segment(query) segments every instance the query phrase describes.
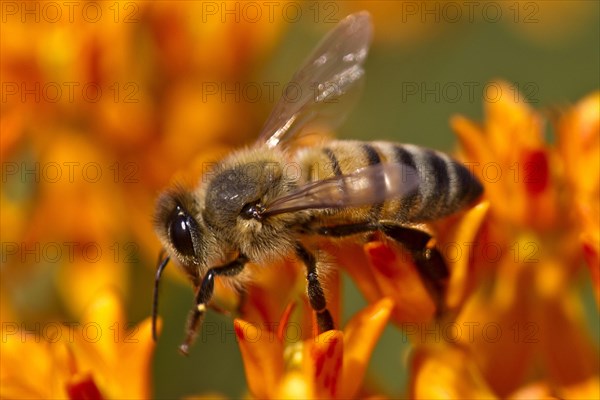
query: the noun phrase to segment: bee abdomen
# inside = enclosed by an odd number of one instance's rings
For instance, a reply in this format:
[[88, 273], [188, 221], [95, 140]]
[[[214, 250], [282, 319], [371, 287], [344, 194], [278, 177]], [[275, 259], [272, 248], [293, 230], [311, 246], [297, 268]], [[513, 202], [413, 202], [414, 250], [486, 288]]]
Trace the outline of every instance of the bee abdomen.
[[482, 194], [483, 188], [479, 182], [465, 166], [446, 155], [436, 151], [412, 145], [394, 145], [394, 160], [409, 166], [415, 169], [419, 175], [419, 184], [414, 193], [402, 201], [400, 205], [398, 218], [403, 221], [410, 222], [421, 222], [440, 218], [451, 214], [466, 206]]

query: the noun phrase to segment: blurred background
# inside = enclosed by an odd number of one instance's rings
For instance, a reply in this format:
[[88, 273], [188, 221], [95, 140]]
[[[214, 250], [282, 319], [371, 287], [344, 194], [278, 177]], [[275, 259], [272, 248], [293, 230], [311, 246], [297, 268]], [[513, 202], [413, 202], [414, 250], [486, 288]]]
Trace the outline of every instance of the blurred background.
[[[204, 162], [217, 160], [232, 149], [252, 143], [287, 81], [323, 35], [347, 14], [366, 8], [374, 16], [375, 36], [366, 65], [367, 77], [362, 97], [336, 134], [340, 138], [408, 142], [452, 152], [456, 140], [447, 123], [454, 113], [481, 120], [483, 100], [499, 95], [485, 84], [498, 77], [512, 83], [512, 96], [550, 114], [553, 106], [565, 107], [599, 87], [600, 66], [599, 3], [588, 1], [429, 2], [401, 1], [148, 2], [2, 2], [0, 69], [2, 86], [0, 154], [2, 158], [0, 308], [2, 321], [14, 321], [30, 329], [50, 321], [76, 321], [98, 291], [108, 285], [122, 293], [128, 321], [135, 324], [150, 316], [154, 270], [160, 246], [152, 230], [155, 197], [174, 180], [195, 183]], [[231, 318], [209, 311], [206, 321], [222, 327], [219, 334], [202, 335], [188, 359], [176, 353], [192, 298], [191, 288], [176, 268], [169, 268], [162, 283], [160, 311], [164, 324], [152, 367], [154, 395], [159, 398], [211, 393], [239, 397], [247, 391]], [[393, 343], [396, 350], [404, 338], [396, 327], [388, 327], [369, 365], [369, 380], [395, 398], [406, 392], [406, 352], [385, 350]], [[344, 320], [366, 304], [350, 280], [344, 277]], [[584, 286], [589, 302], [594, 304], [590, 286]], [[590, 324], [597, 337], [598, 324]]]

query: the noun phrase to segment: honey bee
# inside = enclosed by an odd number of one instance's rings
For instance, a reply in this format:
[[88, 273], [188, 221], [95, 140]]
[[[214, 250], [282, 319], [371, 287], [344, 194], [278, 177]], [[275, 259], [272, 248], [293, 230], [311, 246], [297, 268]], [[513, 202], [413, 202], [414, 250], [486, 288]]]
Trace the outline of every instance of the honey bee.
[[[443, 153], [412, 145], [391, 143], [335, 140], [308, 147], [293, 145], [317, 123], [334, 125], [340, 122], [340, 110], [330, 112], [359, 85], [364, 75], [363, 64], [367, 55], [372, 34], [371, 16], [365, 11], [346, 16], [322, 41], [292, 79], [302, 95], [293, 101], [282, 98], [276, 105], [253, 147], [237, 151], [222, 160], [200, 186], [190, 192], [180, 188], [168, 190], [158, 199], [154, 226], [167, 255], [159, 261], [156, 273], [153, 309], [153, 333], [156, 340], [155, 324], [157, 313], [159, 279], [169, 260], [176, 260], [191, 280], [195, 290], [195, 302], [188, 319], [186, 336], [179, 350], [186, 355], [194, 340], [213, 293], [215, 277], [235, 281], [242, 278], [245, 264], [267, 265], [282, 257], [294, 256], [305, 265], [309, 303], [316, 313], [319, 331], [335, 328], [320, 281], [323, 266], [315, 256], [314, 237], [337, 238], [356, 236], [361, 238], [378, 231], [402, 244], [412, 255], [422, 278], [434, 292], [442, 292], [449, 272], [439, 252], [431, 243], [431, 235], [422, 229], [420, 224], [452, 214], [465, 207], [482, 194], [482, 186], [469, 170]], [[300, 173], [287, 173], [289, 165], [297, 166]]]

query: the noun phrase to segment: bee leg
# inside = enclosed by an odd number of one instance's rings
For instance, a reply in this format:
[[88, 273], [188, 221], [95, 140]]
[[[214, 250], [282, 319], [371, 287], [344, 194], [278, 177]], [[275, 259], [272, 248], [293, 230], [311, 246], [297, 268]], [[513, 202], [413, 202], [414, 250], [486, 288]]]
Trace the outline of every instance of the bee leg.
[[447, 280], [449, 273], [447, 266], [441, 254], [435, 247], [430, 245], [432, 237], [428, 233], [416, 228], [394, 223], [384, 222], [368, 222], [334, 226], [320, 227], [316, 233], [321, 235], [333, 237], [342, 237], [356, 234], [372, 232], [379, 230], [392, 239], [402, 244], [411, 254], [414, 260], [419, 274], [426, 287], [436, 302], [436, 314], [438, 317], [443, 314], [445, 307], [444, 300]]
[[376, 223], [368, 222], [363, 223], [345, 224], [346, 225], [329, 226], [319, 227], [316, 231], [317, 234], [325, 236], [334, 237], [338, 238], [363, 233], [374, 232], [380, 229], [380, 225]]
[[411, 253], [420, 276], [426, 287], [433, 297], [436, 304], [436, 317], [441, 316], [445, 310], [445, 305], [444, 300], [446, 291], [447, 281], [449, 277], [449, 270], [439, 250], [430, 245], [432, 236], [423, 230], [398, 224], [382, 223], [380, 230], [387, 236], [399, 242]]
[[246, 264], [249, 260], [246, 256], [240, 255], [237, 259], [225, 265], [209, 269], [203, 278], [200, 284], [196, 295], [195, 304], [189, 315], [187, 324], [185, 341], [179, 347], [180, 352], [186, 356], [189, 352], [189, 348], [194, 342], [202, 320], [206, 311], [207, 304], [212, 297], [214, 289], [214, 278], [217, 276], [234, 276], [241, 272]]
[[317, 271], [317, 265], [316, 258], [301, 245], [298, 243], [296, 246], [296, 252], [305, 265], [307, 270], [307, 291], [310, 304], [316, 313], [317, 321], [320, 333], [334, 329], [333, 317], [327, 308], [326, 299], [322, 287], [320, 283]]

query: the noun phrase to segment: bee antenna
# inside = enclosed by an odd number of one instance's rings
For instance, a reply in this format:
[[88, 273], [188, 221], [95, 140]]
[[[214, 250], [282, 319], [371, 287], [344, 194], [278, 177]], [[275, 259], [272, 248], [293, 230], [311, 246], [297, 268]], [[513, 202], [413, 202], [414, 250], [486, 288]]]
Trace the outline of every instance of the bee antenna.
[[159, 254], [157, 262], [157, 267], [155, 276], [155, 280], [153, 297], [152, 320], [152, 336], [154, 341], [157, 341], [157, 336], [156, 323], [158, 312], [158, 302], [159, 284], [162, 273], [171, 258], [168, 256], [163, 258], [166, 250], [162, 249]]

